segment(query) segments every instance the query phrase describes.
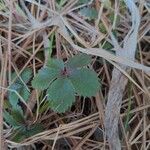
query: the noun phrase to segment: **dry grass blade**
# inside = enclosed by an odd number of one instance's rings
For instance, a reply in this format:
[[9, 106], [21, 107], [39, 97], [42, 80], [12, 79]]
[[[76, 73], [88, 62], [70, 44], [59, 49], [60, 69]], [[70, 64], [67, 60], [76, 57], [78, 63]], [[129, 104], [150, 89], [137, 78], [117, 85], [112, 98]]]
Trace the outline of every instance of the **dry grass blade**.
[[[4, 94], [5, 90], [0, 88], [0, 149], [4, 149], [4, 145], [3, 132], [3, 108], [4, 98]], [[1, 40], [0, 43], [0, 61], [3, 67], [1, 68], [1, 72], [4, 72], [0, 74], [0, 85], [5, 86], [6, 75], [6, 71], [5, 67], [7, 66], [7, 56], [5, 53], [5, 57], [2, 53], [2, 49]]]
[[[141, 64], [139, 64], [135, 62], [131, 59], [130, 60], [127, 56], [126, 58], [126, 55], [131, 56], [129, 55], [128, 55], [128, 51], [125, 55], [125, 56], [120, 55], [120, 54], [116, 56], [116, 55], [111, 54], [111, 53], [106, 51], [106, 50], [98, 48], [83, 48], [75, 44], [74, 43], [71, 39], [67, 31], [66, 27], [72, 32], [76, 37], [76, 34], [71, 28], [66, 20], [62, 17], [59, 19], [58, 17], [59, 21], [57, 20], [58, 21], [54, 20], [58, 23], [57, 24], [59, 27], [58, 31], [74, 48], [75, 49], [81, 52], [93, 55], [99, 56], [109, 61], [110, 60], [114, 61], [127, 66], [138, 69], [145, 71], [148, 74], [150, 74], [150, 68]], [[80, 39], [79, 39], [77, 35], [77, 39], [86, 47], [90, 47], [87, 44]], [[61, 19], [63, 20], [63, 24], [60, 20]], [[120, 50], [123, 51], [124, 51], [124, 49]], [[131, 44], [132, 44], [132, 43], [128, 43]], [[134, 32], [133, 36], [134, 34], [135, 34]], [[135, 37], [131, 37], [133, 38]], [[128, 41], [130, 42], [130, 40]], [[134, 44], [134, 41], [133, 42]]]

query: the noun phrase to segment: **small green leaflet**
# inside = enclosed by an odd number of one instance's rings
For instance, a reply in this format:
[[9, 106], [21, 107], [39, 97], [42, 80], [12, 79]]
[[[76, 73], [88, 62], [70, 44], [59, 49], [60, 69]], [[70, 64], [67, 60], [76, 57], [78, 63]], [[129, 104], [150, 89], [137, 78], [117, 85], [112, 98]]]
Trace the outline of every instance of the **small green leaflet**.
[[3, 116], [6, 122], [8, 123], [15, 128], [19, 127], [21, 125], [12, 117], [11, 113], [10, 115], [7, 111], [4, 111]]
[[84, 17], [88, 19], [88, 20], [95, 19], [97, 18], [98, 14], [95, 8], [85, 7], [81, 9], [80, 8], [79, 14]]
[[51, 104], [51, 108], [55, 110], [56, 111], [61, 112], [65, 112], [68, 108], [69, 107], [70, 107], [75, 100], [75, 96], [74, 95], [75, 91], [73, 86], [71, 82], [66, 78], [58, 78], [58, 79], [54, 81], [48, 89], [47, 91], [48, 97], [49, 100], [53, 100]]
[[90, 64], [91, 60], [91, 57], [88, 55], [80, 53], [81, 54], [76, 55], [76, 56], [71, 58], [71, 59], [68, 60], [67, 65], [72, 68], [79, 68], [84, 66], [88, 66], [86, 65]]
[[100, 84], [97, 75], [93, 70], [84, 67], [86, 67], [91, 62], [91, 58], [89, 55], [83, 54], [79, 54], [71, 58], [65, 63], [61, 60], [57, 59], [50, 59], [50, 61], [48, 61], [47, 66], [42, 68], [34, 78], [32, 82], [32, 86], [37, 89], [44, 90], [46, 89], [47, 98], [50, 104], [51, 109], [55, 111], [60, 113], [64, 112], [69, 109], [68, 108], [72, 106], [73, 102], [75, 102], [75, 95], [77, 94], [80, 96], [86, 96], [88, 97], [95, 96], [98, 91], [100, 87]]
[[[20, 78], [18, 77], [17, 76], [15, 72], [12, 75], [12, 80], [14, 80], [16, 78], [15, 82], [8, 88], [11, 90], [13, 90], [19, 93], [25, 101], [27, 101], [30, 95], [30, 92], [26, 85], [30, 80], [32, 76], [32, 70], [28, 68], [27, 68], [21, 73]], [[19, 102], [19, 98], [18, 96], [15, 92], [9, 91], [8, 94], [9, 101], [12, 106], [12, 107], [16, 108], [17, 106], [18, 100]]]
[[49, 61], [48, 59], [47, 66], [50, 68], [59, 69], [63, 69], [64, 67], [64, 62], [62, 60], [58, 59], [50, 59]]
[[99, 83], [97, 78], [97, 74], [93, 71], [87, 68], [81, 68], [80, 70], [76, 70], [71, 74], [69, 78], [71, 81], [77, 93], [82, 96], [86, 96], [89, 97], [94, 96], [99, 89]]
[[5, 120], [7, 123], [15, 128], [21, 127], [20, 126], [23, 122], [24, 124], [24, 119], [23, 112], [21, 107], [17, 105], [18, 106], [14, 109], [13, 107], [13, 109], [7, 108], [10, 109], [8, 112], [5, 110], [4, 111], [3, 116]]
[[55, 79], [56, 79], [59, 74], [60, 70], [58, 69], [51, 68], [47, 67], [43, 67], [45, 68], [40, 69], [38, 73], [34, 78], [34, 80], [32, 80], [32, 86], [37, 89], [42, 90], [47, 89], [52, 81]]

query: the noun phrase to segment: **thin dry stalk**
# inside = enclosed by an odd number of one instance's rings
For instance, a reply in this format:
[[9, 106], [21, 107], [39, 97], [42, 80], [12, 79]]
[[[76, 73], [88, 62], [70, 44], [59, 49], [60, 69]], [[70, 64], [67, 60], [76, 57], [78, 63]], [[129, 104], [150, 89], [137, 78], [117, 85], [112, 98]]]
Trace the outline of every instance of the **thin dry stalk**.
[[[105, 118], [105, 124], [106, 134], [108, 138], [108, 141], [110, 145], [111, 150], [121, 150], [121, 146], [119, 138], [118, 125], [120, 110], [122, 102], [123, 93], [125, 89], [126, 85], [128, 81], [128, 80], [119, 70], [115, 68], [114, 70], [113, 70], [111, 83], [108, 95], [108, 99], [106, 107]], [[124, 69], [126, 69], [126, 71], [130, 71], [125, 68], [127, 67], [121, 67]]]

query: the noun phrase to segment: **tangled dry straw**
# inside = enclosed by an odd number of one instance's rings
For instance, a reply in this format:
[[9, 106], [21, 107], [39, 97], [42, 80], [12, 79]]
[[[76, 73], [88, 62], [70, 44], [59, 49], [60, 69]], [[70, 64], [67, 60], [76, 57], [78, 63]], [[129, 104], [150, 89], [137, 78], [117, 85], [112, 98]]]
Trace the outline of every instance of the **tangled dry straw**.
[[[0, 78], [0, 136], [1, 134], [0, 146], [2, 150], [6, 147], [11, 148], [37, 149], [39, 145], [44, 149], [61, 149], [62, 145], [74, 150], [91, 149], [107, 149], [118, 150], [125, 149], [130, 150], [135, 149], [139, 150], [141, 149], [146, 150], [150, 149], [150, 96], [149, 92], [150, 88], [150, 54], [149, 50], [150, 46], [150, 2], [147, 0], [140, 1], [136, 0], [113, 1], [105, 0], [92, 0], [82, 4], [78, 5], [78, 0], [63, 0], [59, 10], [57, 6], [57, 1], [53, 0], [0, 0]], [[13, 132], [12, 127], [3, 120], [3, 116], [4, 104], [7, 99], [7, 94], [9, 87], [14, 81], [11, 80], [12, 71], [16, 71], [18, 76], [22, 73], [25, 68], [29, 67], [33, 69], [35, 75], [38, 69], [44, 65], [48, 59], [48, 54], [46, 50], [49, 46], [50, 36], [55, 35], [54, 53], [55, 57], [60, 58], [65, 60], [69, 57], [79, 52], [87, 53], [93, 56], [93, 61], [90, 67], [95, 69], [101, 80], [101, 88], [99, 93], [94, 98], [87, 98], [77, 97], [77, 102], [73, 105], [74, 108], [64, 114], [57, 114], [48, 109], [44, 113], [40, 114], [40, 103], [38, 100], [39, 92], [33, 89], [28, 102], [24, 102], [21, 96], [17, 93], [23, 103], [26, 112], [29, 116], [29, 122], [35, 123], [36, 122], [43, 124], [44, 131], [27, 138], [20, 142], [15, 142], [10, 138]], [[78, 12], [85, 7], [94, 7], [98, 13], [97, 19], [89, 20]], [[112, 47], [111, 51], [101, 46], [107, 42], [111, 43]], [[99, 24], [103, 24], [106, 32], [102, 32], [99, 28]], [[108, 17], [114, 11], [114, 17], [112, 23]], [[117, 19], [118, 15], [120, 19], [117, 25]], [[111, 4], [110, 7], [105, 4]], [[117, 34], [115, 37], [114, 30]], [[42, 58], [38, 56], [42, 54]]]

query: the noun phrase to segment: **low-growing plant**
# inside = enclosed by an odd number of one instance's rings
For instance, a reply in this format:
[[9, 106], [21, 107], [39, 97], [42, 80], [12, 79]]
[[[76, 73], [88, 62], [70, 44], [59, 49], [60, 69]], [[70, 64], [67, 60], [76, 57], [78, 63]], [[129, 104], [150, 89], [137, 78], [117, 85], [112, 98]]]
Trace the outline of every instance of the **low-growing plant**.
[[42, 68], [38, 71], [38, 73], [34, 78], [32, 82], [32, 86], [36, 89], [42, 90], [46, 90], [47, 98], [47, 99], [50, 103], [50, 107], [55, 111], [60, 113], [65, 112], [68, 108], [72, 106], [73, 102], [75, 102], [75, 96], [76, 94], [80, 96], [88, 97], [95, 96], [95, 95], [98, 91], [100, 86], [97, 75], [94, 71], [86, 67], [91, 61], [91, 57], [88, 55], [83, 54], [79, 54], [71, 58], [65, 63], [64, 64], [63, 60], [57, 59], [50, 59], [47, 64], [47, 65]]
[[3, 112], [4, 119], [8, 125], [12, 127], [12, 132], [10, 136], [8, 137], [12, 140], [16, 142], [19, 142], [29, 137], [42, 131], [43, 130], [42, 125], [38, 123], [34, 123], [31, 121], [27, 121], [27, 116], [25, 115], [25, 111], [23, 111], [23, 108], [19, 102], [20, 98], [16, 93], [18, 93], [22, 98], [25, 102], [27, 102], [29, 98], [30, 94], [30, 90], [27, 86], [27, 83], [31, 80], [32, 76], [32, 71], [30, 68], [26, 68], [18, 77], [15, 72], [13, 73], [11, 78], [13, 82], [14, 79], [14, 83], [10, 85], [8, 95], [8, 101], [5, 101], [4, 106], [4, 114]]

